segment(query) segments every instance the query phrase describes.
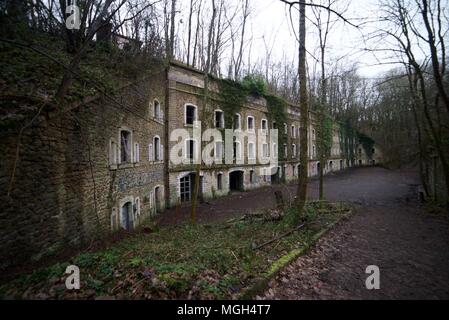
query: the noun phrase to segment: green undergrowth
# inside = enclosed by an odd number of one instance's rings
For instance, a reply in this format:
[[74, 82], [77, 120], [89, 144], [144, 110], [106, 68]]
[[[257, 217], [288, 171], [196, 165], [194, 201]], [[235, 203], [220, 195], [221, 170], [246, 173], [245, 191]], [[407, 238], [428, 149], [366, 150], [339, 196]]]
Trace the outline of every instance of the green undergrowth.
[[63, 100], [57, 102], [52, 100], [57, 92], [64, 75], [75, 56], [66, 51], [64, 41], [59, 37], [31, 30], [25, 35], [21, 35], [12, 40], [0, 41], [0, 105], [2, 109], [0, 113], [0, 127], [12, 126], [26, 118], [35, 114], [39, 106], [44, 102], [49, 102], [59, 107], [69, 103], [76, 103], [87, 97], [94, 96], [98, 94], [111, 94], [123, 86], [145, 76], [151, 72], [158, 63], [135, 53], [124, 51], [112, 46], [90, 45], [77, 68], [73, 69], [74, 80]]
[[[109, 248], [96, 252], [86, 252], [66, 261], [18, 278], [0, 287], [0, 297], [5, 298], [43, 298], [64, 299], [91, 298], [102, 296], [136, 299], [201, 299], [236, 298], [240, 292], [254, 284], [261, 275], [269, 273], [278, 260], [291, 252], [308, 246], [316, 235], [327, 226], [339, 220], [345, 214], [342, 205], [331, 205], [331, 210], [321, 210], [322, 206], [309, 202], [304, 219], [311, 224], [258, 250], [253, 248], [292, 229], [289, 217], [293, 212], [287, 213], [286, 218], [278, 222], [248, 221], [221, 222], [212, 224], [186, 225], [163, 228], [153, 233], [140, 233]], [[80, 268], [81, 289], [70, 291], [65, 289], [65, 268], [72, 263]]]

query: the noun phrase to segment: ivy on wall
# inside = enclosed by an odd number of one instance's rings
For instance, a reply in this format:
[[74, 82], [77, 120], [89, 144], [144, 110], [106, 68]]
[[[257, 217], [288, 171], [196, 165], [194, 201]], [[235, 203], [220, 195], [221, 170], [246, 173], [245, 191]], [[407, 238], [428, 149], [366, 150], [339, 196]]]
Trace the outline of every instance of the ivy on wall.
[[354, 160], [354, 142], [355, 132], [351, 125], [350, 125], [348, 121], [347, 121], [343, 123], [340, 123], [340, 131], [339, 129], [340, 137], [340, 148], [348, 160]]
[[333, 141], [333, 123], [332, 119], [329, 114], [325, 112], [320, 107], [318, 116], [319, 120], [317, 124], [317, 140], [318, 154], [324, 159], [330, 158]]
[[233, 120], [235, 114], [239, 112], [241, 108], [246, 102], [248, 93], [244, 86], [240, 83], [232, 80], [226, 79], [217, 79], [219, 89], [218, 96], [219, 104], [222, 109], [224, 113], [225, 124], [226, 128], [232, 128]]
[[226, 128], [232, 128], [233, 120], [235, 114], [240, 112], [240, 110], [247, 101], [247, 96], [250, 95], [257, 97], [264, 97], [267, 102], [268, 117], [269, 123], [276, 122], [278, 129], [278, 155], [280, 159], [285, 159], [284, 149], [283, 145], [287, 142], [287, 135], [283, 129], [283, 124], [287, 122], [287, 102], [283, 99], [272, 94], [268, 94], [266, 84], [261, 76], [256, 75], [252, 76], [246, 76], [241, 83], [239, 82], [227, 79], [216, 79], [218, 84], [218, 102], [224, 113], [225, 123]]
[[287, 143], [287, 135], [282, 124], [287, 123], [287, 102], [283, 99], [274, 95], [266, 94], [264, 96], [267, 102], [268, 118], [269, 123], [276, 122], [278, 130], [278, 155], [279, 159], [286, 159], [284, 148], [284, 144]]
[[264, 96], [267, 92], [267, 86], [263, 77], [264, 76], [258, 75], [248, 75], [243, 78], [242, 85], [248, 93], [257, 97]]
[[372, 150], [374, 145], [374, 140], [368, 136], [362, 133], [358, 133], [358, 137], [359, 141], [362, 145], [364, 149], [366, 154], [367, 154], [368, 158], [371, 158], [373, 154]]

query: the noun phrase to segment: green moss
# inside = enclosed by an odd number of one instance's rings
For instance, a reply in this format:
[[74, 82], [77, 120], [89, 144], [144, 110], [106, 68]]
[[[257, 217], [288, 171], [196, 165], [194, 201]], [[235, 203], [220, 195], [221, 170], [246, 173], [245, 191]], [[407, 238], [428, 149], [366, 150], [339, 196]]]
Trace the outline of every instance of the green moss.
[[267, 85], [263, 77], [264, 76], [259, 75], [255, 74], [257, 75], [249, 75], [245, 76], [242, 82], [242, 85], [246, 92], [257, 97], [264, 96], [267, 92]]
[[373, 153], [372, 150], [373, 147], [375, 142], [374, 141], [374, 140], [365, 134], [361, 133], [358, 133], [359, 144], [360, 143], [361, 143], [368, 157], [371, 158]]
[[340, 131], [339, 129], [340, 137], [340, 149], [341, 149], [343, 153], [345, 158], [352, 161], [355, 159], [354, 150], [354, 145], [355, 131], [350, 124], [349, 121], [345, 121], [344, 123], [340, 123]]
[[225, 122], [226, 128], [232, 129], [234, 115], [239, 112], [242, 107], [246, 102], [248, 93], [242, 84], [238, 82], [232, 80], [226, 79], [218, 79], [219, 92], [218, 95], [219, 99], [219, 103], [224, 112]]
[[287, 141], [287, 135], [284, 129], [284, 123], [287, 123], [287, 108], [288, 104], [285, 100], [279, 97], [274, 95], [267, 94], [264, 96], [267, 102], [268, 116], [269, 123], [276, 122], [278, 130], [278, 157], [282, 160], [287, 159], [284, 151], [284, 145]]
[[325, 160], [330, 157], [333, 141], [333, 121], [330, 115], [325, 112], [324, 107], [320, 106], [318, 110], [318, 124], [316, 128], [317, 132], [317, 144], [318, 154], [321, 158]]
[[[105, 250], [80, 254], [69, 262], [54, 265], [29, 275], [24, 275], [13, 281], [0, 287], [0, 296], [21, 296], [27, 289], [30, 294], [40, 292], [48, 292], [52, 287], [50, 279], [54, 277], [63, 278], [65, 269], [68, 263], [78, 265], [82, 273], [82, 287], [96, 290], [97, 294], [112, 295], [119, 294], [123, 297], [135, 297], [133, 291], [137, 290], [138, 297], [151, 293], [152, 298], [187, 298], [191, 289], [200, 287], [200, 297], [231, 298], [243, 287], [249, 287], [258, 277], [271, 273], [286, 263], [291, 256], [292, 250], [301, 250], [323, 226], [339, 219], [340, 213], [329, 213], [320, 217], [318, 226], [301, 229], [281, 239], [274, 245], [269, 245], [263, 250], [252, 250], [253, 245], [262, 243], [291, 229], [289, 225], [282, 222], [241, 222], [236, 224], [216, 223], [208, 225], [187, 225], [164, 228], [149, 234], [138, 234], [133, 237], [120, 242]], [[69, 298], [72, 293], [64, 290], [55, 298]], [[272, 266], [272, 261], [278, 261]]]

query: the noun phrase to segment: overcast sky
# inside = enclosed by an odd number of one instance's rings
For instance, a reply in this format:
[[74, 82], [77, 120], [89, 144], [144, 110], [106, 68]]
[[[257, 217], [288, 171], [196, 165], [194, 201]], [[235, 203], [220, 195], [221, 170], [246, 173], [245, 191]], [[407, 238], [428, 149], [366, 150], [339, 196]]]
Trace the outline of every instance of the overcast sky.
[[[382, 0], [339, 0], [332, 8], [339, 12], [343, 12], [344, 17], [357, 25], [362, 25], [359, 29], [353, 27], [345, 23], [335, 15], [331, 15], [331, 19], [339, 20], [331, 30], [327, 48], [327, 68], [331, 67], [338, 61], [349, 69], [352, 65], [356, 66], [360, 75], [369, 78], [375, 78], [379, 77], [388, 70], [400, 66], [392, 64], [383, 64], [390, 61], [385, 53], [370, 53], [363, 49], [378, 46], [384, 48], [387, 44], [368, 41], [366, 36], [375, 30], [381, 24], [378, 19], [382, 13]], [[266, 55], [266, 46], [272, 49], [272, 62], [279, 61], [285, 56], [297, 66], [297, 42], [291, 24], [288, 7], [279, 0], [250, 0], [251, 16], [245, 38], [247, 42], [252, 37], [251, 64], [255, 63], [259, 59], [264, 59]], [[316, 28], [311, 21], [307, 21], [307, 38], [308, 62], [309, 72], [313, 72], [313, 68], [316, 63], [314, 56], [318, 57], [318, 38]], [[178, 19], [176, 34], [186, 44], [187, 25], [190, 0], [178, 0]], [[210, 21], [211, 11], [204, 6], [210, 6], [211, 0], [203, 0], [203, 6], [202, 10], [205, 21]], [[230, 12], [234, 8], [241, 6], [241, 0], [224, 0]], [[298, 28], [298, 13], [296, 8], [291, 16], [296, 32]], [[307, 19], [315, 20], [311, 7], [307, 7]], [[222, 62], [226, 65], [226, 52], [222, 56]], [[248, 61], [246, 56], [243, 60]], [[249, 50], [245, 50], [247, 55]]]
[[[255, 39], [261, 39], [264, 35], [270, 41], [274, 41], [273, 53], [280, 59], [284, 50], [291, 55], [296, 55], [295, 40], [295, 36], [292, 31], [289, 14], [286, 6], [278, 0], [254, 0], [253, 3], [256, 9], [253, 18], [253, 32]], [[329, 49], [330, 61], [333, 62], [344, 56], [347, 63], [356, 63], [360, 74], [369, 77], [375, 77], [380, 73], [392, 67], [391, 65], [387, 66], [383, 66], [375, 65], [379, 62], [374, 58], [373, 54], [363, 51], [365, 44], [361, 35], [361, 32], [367, 33], [371, 30], [373, 25], [364, 25], [361, 31], [342, 22], [338, 22], [331, 32], [331, 36], [329, 39]], [[346, 1], [344, 0], [339, 3], [342, 9], [347, 6], [347, 10], [343, 16], [348, 19], [357, 24], [366, 19], [371, 21], [375, 19], [379, 13], [379, 0], [358, 0]], [[307, 35], [307, 48], [310, 53], [308, 57], [309, 66], [313, 63], [314, 59], [312, 56], [317, 54], [318, 37], [316, 29], [310, 21], [307, 21], [308, 32]], [[258, 40], [256, 44], [261, 49], [254, 52], [259, 54], [264, 52], [264, 47], [263, 40]], [[306, 10], [310, 19], [314, 17], [309, 6]], [[294, 22], [297, 21], [297, 13], [294, 12]], [[338, 19], [335, 15], [331, 19]]]

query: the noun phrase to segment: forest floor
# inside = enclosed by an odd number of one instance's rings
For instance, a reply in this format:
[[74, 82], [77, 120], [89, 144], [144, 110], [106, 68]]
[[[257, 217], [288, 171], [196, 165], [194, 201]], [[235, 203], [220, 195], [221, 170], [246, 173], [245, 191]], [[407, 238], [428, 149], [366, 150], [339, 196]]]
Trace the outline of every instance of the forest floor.
[[[413, 171], [390, 171], [380, 168], [362, 168], [334, 178], [340, 182], [334, 185], [332, 178], [326, 180], [328, 199], [344, 199], [361, 204], [350, 220], [336, 227], [320, 239], [309, 253], [300, 257], [277, 275], [269, 284], [269, 288], [257, 298], [262, 299], [449, 299], [449, 225], [447, 216], [441, 212], [433, 211], [418, 203], [416, 189], [418, 181]], [[377, 265], [380, 270], [380, 290], [366, 290], [365, 281], [369, 275], [364, 272], [368, 265]], [[312, 195], [315, 183], [311, 183]]]
[[[237, 193], [199, 205], [198, 216], [200, 223], [194, 226], [188, 223], [188, 208], [172, 209], [161, 214], [160, 228], [151, 225], [109, 246], [95, 248], [61, 260], [46, 267], [22, 273], [0, 287], [0, 298], [65, 299], [234, 299], [257, 284], [261, 278], [270, 275], [292, 257], [292, 252], [309, 251], [293, 261], [268, 283], [269, 287], [255, 298], [280, 299], [344, 299], [449, 298], [449, 222], [446, 215], [420, 204], [417, 195], [418, 181], [414, 171], [393, 171], [377, 167], [351, 169], [326, 176], [326, 197], [331, 202], [326, 213], [315, 201], [308, 204], [305, 227], [284, 237], [278, 237], [293, 229], [287, 218], [280, 221], [239, 220], [244, 213], [266, 213], [275, 206], [274, 189], [282, 190], [287, 201], [292, 200], [296, 192], [296, 184], [279, 185], [253, 191]], [[81, 273], [81, 290], [68, 291], [65, 287], [65, 269], [70, 264], [78, 265]], [[380, 290], [366, 290], [365, 285], [367, 265], [377, 265], [380, 269]], [[318, 179], [312, 179], [309, 184], [309, 197], [316, 200], [318, 193]], [[270, 239], [276, 240], [259, 250], [254, 248]], [[336, 226], [316, 242], [321, 233], [338, 222]], [[348, 220], [347, 209], [353, 210]]]

